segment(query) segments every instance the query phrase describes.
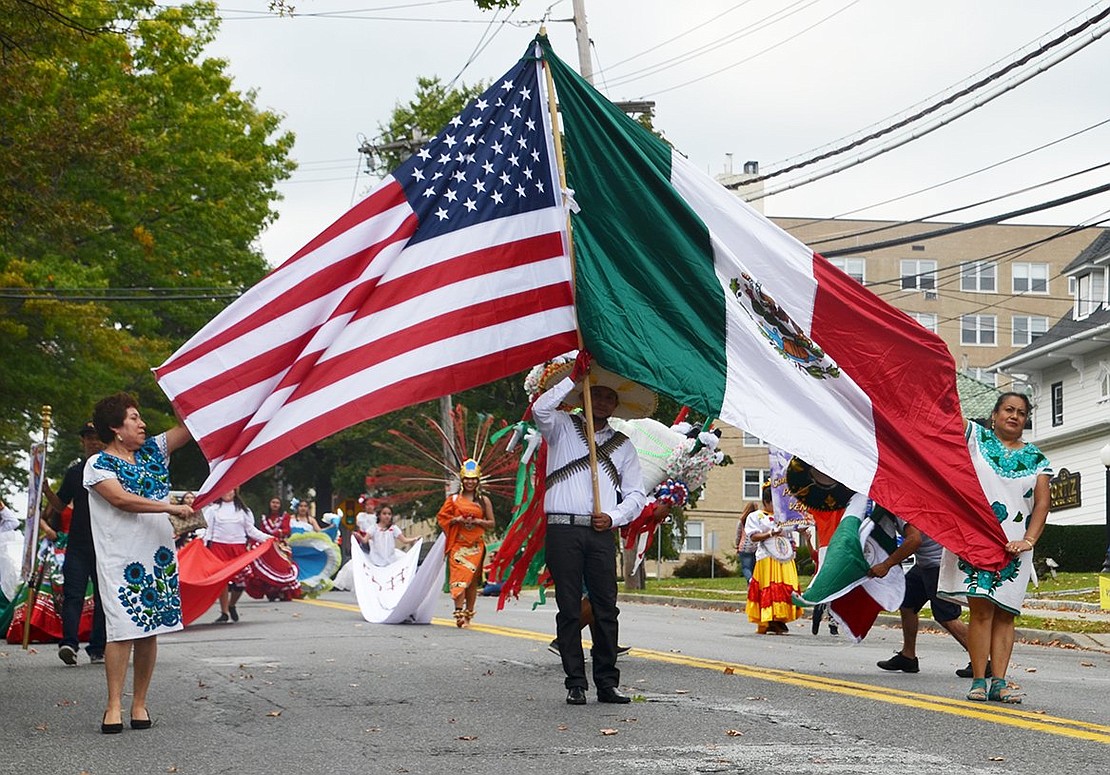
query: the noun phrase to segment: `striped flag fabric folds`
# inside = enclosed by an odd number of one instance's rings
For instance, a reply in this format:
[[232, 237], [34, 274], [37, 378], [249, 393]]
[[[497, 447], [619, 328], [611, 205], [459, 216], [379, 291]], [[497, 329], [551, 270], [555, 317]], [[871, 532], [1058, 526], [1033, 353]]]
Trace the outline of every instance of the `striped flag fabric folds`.
[[508, 376], [577, 346], [566, 223], [540, 61], [526, 56], [363, 200], [227, 308], [153, 372], [210, 463], [211, 472], [198, 497], [199, 506], [316, 441], [356, 423], [410, 405]]

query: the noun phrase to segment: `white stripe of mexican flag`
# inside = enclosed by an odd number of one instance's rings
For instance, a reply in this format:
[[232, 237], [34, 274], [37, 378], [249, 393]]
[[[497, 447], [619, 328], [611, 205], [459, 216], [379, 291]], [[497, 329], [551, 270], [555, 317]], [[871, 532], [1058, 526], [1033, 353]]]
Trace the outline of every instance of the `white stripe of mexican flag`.
[[599, 363], [712, 417], [719, 417], [801, 457], [920, 528], [981, 568], [1004, 566], [1003, 537], [974, 474], [964, 440], [952, 359], [943, 341], [839, 271], [728, 192], [605, 99], [545, 47], [558, 95], [566, 142], [567, 180], [581, 209], [572, 219], [576, 270], [576, 309], [584, 341]]

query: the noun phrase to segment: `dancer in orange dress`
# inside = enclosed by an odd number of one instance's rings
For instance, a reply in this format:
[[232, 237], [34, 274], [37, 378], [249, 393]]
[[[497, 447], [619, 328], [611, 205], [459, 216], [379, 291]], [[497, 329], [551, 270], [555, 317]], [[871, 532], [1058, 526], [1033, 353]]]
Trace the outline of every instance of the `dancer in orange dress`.
[[449, 496], [437, 514], [437, 521], [446, 535], [445, 554], [448, 560], [449, 587], [455, 606], [454, 614], [456, 625], [461, 628], [468, 626], [474, 615], [485, 552], [485, 532], [495, 526], [491, 502], [480, 490], [481, 469], [474, 459], [465, 460], [460, 469], [461, 488], [459, 493]]

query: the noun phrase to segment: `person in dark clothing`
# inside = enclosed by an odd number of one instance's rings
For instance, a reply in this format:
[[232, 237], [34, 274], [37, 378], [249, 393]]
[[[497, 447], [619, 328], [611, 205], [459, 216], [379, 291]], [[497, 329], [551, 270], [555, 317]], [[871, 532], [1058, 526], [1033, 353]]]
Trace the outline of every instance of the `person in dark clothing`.
[[98, 437], [92, 422], [84, 424], [80, 432], [84, 455], [82, 459], [68, 468], [56, 495], [61, 507], [72, 504], [72, 513], [63, 569], [63, 604], [61, 613], [63, 636], [58, 649], [59, 658], [68, 665], [76, 665], [79, 648], [78, 634], [88, 583], [92, 579], [94, 607], [92, 630], [86, 651], [91, 663], [103, 663], [106, 638], [104, 613], [101, 605], [96, 570], [96, 557], [92, 535], [87, 491], [82, 480], [85, 461], [88, 457], [101, 451], [105, 447]]

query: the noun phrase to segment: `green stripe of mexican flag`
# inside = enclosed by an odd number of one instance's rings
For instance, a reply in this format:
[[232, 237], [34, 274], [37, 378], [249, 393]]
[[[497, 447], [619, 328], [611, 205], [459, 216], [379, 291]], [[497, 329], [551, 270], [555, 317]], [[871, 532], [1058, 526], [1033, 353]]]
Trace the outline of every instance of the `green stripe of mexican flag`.
[[578, 320], [584, 343], [603, 366], [791, 452], [873, 499], [982, 568], [1004, 566], [1003, 537], [975, 476], [965, 444], [951, 357], [942, 341], [837, 270], [694, 167], [598, 93], [553, 54], [540, 37], [559, 98], [568, 184], [580, 209], [572, 218]]

